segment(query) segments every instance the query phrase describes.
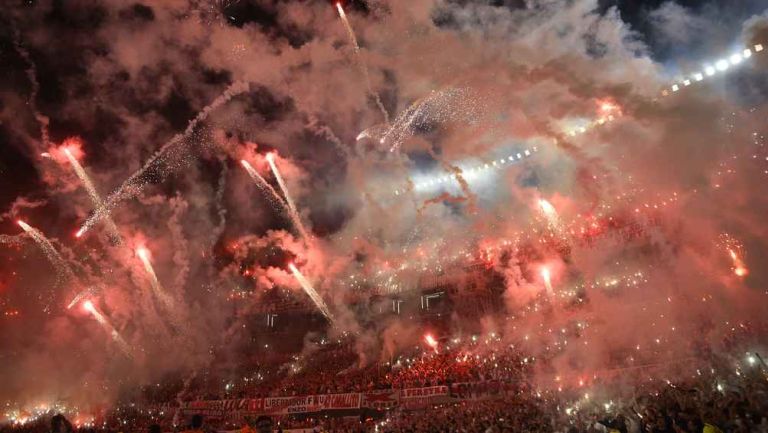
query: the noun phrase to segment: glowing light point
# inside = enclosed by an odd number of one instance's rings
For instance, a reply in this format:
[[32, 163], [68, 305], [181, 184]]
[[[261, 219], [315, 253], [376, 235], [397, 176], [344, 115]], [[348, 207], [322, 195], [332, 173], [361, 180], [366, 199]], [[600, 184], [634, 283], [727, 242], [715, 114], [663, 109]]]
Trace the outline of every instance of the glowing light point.
[[743, 59], [742, 55], [737, 53], [732, 55], [729, 60], [732, 65], [736, 65], [740, 63]]
[[705, 68], [704, 70], [706, 75], [708, 76], [712, 76], [716, 73], [716, 69], [714, 67], [710, 66], [705, 66]]
[[95, 310], [95, 308], [92, 302], [93, 301], [87, 300], [83, 303], [83, 308], [88, 312], [93, 313]]
[[673, 86], [672, 84], [672, 88], [671, 86], [673, 92], [675, 92], [679, 91], [679, 85], [675, 84]]
[[345, 18], [345, 13], [343, 8], [341, 4], [341, 2], [336, 2], [335, 5], [338, 13], [340, 17]]
[[764, 49], [762, 44], [756, 44], [754, 47], [754, 51], [756, 52], [760, 52]]
[[690, 80], [686, 79], [683, 82], [684, 86], [690, 86], [691, 82]]
[[715, 65], [716, 69], [720, 71], [724, 71], [728, 69], [729, 65], [728, 61], [724, 59], [720, 59], [722, 60], [718, 60]]
[[431, 334], [427, 334], [424, 336], [424, 340], [429, 347], [433, 349], [437, 354], [438, 350], [438, 342]]
[[539, 205], [543, 213], [547, 215], [551, 215], [556, 214], [556, 211], [554, 207], [550, 202], [545, 199], [540, 199], [539, 201]]
[[752, 55], [752, 51], [748, 48], [746, 49], [744, 49], [742, 53], [743, 58], [747, 59], [751, 57]]
[[702, 81], [704, 77], [702, 73], [695, 73], [693, 76], [694, 80], [697, 81]]
[[147, 249], [143, 247], [140, 247], [136, 249], [136, 253], [139, 258], [145, 261], [148, 260], [149, 253]]
[[551, 274], [549, 268], [545, 266], [541, 268], [540, 273], [541, 276], [548, 294], [548, 295], [552, 296], [554, 293], [553, 287], [551, 281]]

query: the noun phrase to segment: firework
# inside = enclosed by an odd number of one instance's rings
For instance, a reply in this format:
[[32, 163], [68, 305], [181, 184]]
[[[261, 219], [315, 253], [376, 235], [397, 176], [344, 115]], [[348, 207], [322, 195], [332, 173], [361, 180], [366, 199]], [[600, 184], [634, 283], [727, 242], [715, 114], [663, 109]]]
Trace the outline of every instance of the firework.
[[551, 281], [551, 273], [548, 267], [542, 267], [540, 271], [541, 276], [545, 286], [547, 293], [550, 297], [554, 295], [554, 290]]
[[84, 310], [91, 314], [94, 318], [105, 330], [117, 344], [118, 346], [127, 356], [132, 357], [131, 351], [129, 346], [101, 312], [97, 310], [92, 301], [86, 300], [83, 304]]
[[267, 198], [276, 208], [285, 210], [290, 215], [290, 210], [285, 202], [271, 185], [253, 168], [249, 162], [245, 160], [241, 160], [241, 164], [260, 190], [267, 196]]
[[[92, 202], [97, 212], [105, 206], [92, 181], [76, 158], [72, 154], [69, 148], [64, 147], [63, 151], [67, 159], [78, 177], [81, 181]], [[116, 242], [121, 243], [121, 238], [114, 222], [109, 215], [105, 215], [104, 220], [110, 234]], [[84, 232], [81, 228], [77, 233], [75, 237], [81, 237]]]
[[293, 263], [289, 263], [289, 267], [292, 273], [307, 294], [315, 304], [320, 312], [334, 325], [334, 318], [321, 296], [316, 291], [310, 283], [296, 267]]
[[544, 199], [539, 199], [538, 204], [540, 209], [542, 213], [546, 219], [551, 229], [556, 230], [560, 230], [560, 225], [559, 216], [556, 210], [552, 204], [548, 200]]
[[205, 121], [211, 113], [238, 95], [246, 92], [250, 89], [248, 83], [235, 82], [210, 104], [201, 110], [189, 123], [186, 129], [181, 133], [176, 135], [167, 142], [137, 171], [132, 175], [115, 191], [109, 196], [103, 207], [97, 208], [91, 217], [86, 220], [77, 233], [78, 238], [89, 230], [101, 219], [107, 216], [120, 201], [136, 196], [146, 184], [145, 173], [151, 168], [163, 164], [171, 164], [176, 157], [184, 156], [182, 144], [193, 134], [199, 124]]
[[21, 220], [16, 221], [20, 227], [34, 240], [41, 250], [57, 271], [57, 277], [60, 279], [65, 279], [69, 280], [74, 279], [74, 274], [68, 263], [54, 247], [52, 243], [43, 234], [43, 233]]
[[340, 1], [335, 4], [338, 13], [344, 25], [351, 44], [353, 45], [356, 61], [363, 75], [366, 87], [369, 94], [375, 101], [384, 118], [385, 123], [389, 124], [389, 117], [388, 113], [384, 107], [380, 97], [373, 89], [370, 80], [369, 72], [365, 63], [361, 57], [359, 44], [356, 36], [348, 20]]
[[434, 350], [435, 353], [439, 352], [438, 351], [438, 342], [431, 334], [427, 334], [424, 336], [424, 340], [427, 345]]
[[268, 153], [266, 158], [285, 198], [288, 208], [290, 216], [297, 230], [303, 239], [308, 240], [310, 239], [306, 230], [301, 220], [296, 207], [290, 195], [286, 185], [274, 161], [274, 153]]
[[732, 263], [732, 271], [736, 276], [741, 278], [746, 276], [750, 273], [744, 261], [744, 248], [741, 242], [727, 233], [724, 233], [719, 236], [719, 245], [725, 249]]
[[153, 291], [156, 295], [167, 307], [171, 308], [173, 305], [171, 298], [166, 294], [158, 279], [149, 257], [149, 252], [145, 247], [140, 247], [136, 250], [136, 254], [143, 264], [144, 268], [149, 276]]
[[733, 249], [729, 249], [729, 255], [733, 263], [733, 271], [736, 276], [741, 277], [745, 277], [749, 273], [748, 269], [743, 261], [739, 255]]

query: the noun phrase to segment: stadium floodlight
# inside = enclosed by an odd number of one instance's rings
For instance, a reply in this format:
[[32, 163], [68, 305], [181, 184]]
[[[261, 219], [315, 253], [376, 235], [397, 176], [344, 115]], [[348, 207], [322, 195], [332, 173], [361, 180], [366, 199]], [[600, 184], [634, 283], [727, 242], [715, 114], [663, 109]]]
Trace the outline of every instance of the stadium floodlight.
[[716, 69], [714, 67], [707, 65], [704, 70], [706, 75], [708, 76], [712, 76], [716, 73]]
[[675, 92], [679, 91], [679, 86], [677, 84], [673, 84], [672, 87], [671, 86], [673, 92]]
[[751, 57], [752, 53], [752, 51], [748, 48], [746, 49], [744, 49], [742, 54], [743, 58], [747, 59]]
[[702, 73], [698, 72], [694, 74], [693, 75], [694, 80], [698, 82], [698, 81], [702, 81], [704, 77]]
[[763, 49], [763, 45], [761, 44], [756, 44], [754, 47], [755, 52], [761, 52]]
[[715, 67], [720, 71], [724, 71], [728, 69], [729, 65], [728, 61], [724, 59], [723, 59], [716, 61]]
[[690, 86], [691, 82], [690, 80], [686, 79], [683, 82], [683, 84], [686, 86]]
[[743, 59], [742, 55], [738, 53], [731, 56], [730, 57], [730, 61], [732, 65], [736, 65], [740, 63]]

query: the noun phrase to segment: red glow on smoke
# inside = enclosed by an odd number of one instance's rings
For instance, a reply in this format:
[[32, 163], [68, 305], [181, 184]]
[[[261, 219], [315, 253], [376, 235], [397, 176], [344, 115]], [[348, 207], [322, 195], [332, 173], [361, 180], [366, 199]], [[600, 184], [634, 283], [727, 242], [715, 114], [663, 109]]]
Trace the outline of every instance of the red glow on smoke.
[[49, 157], [62, 164], [69, 164], [69, 158], [70, 156], [79, 161], [83, 159], [85, 155], [83, 149], [84, 144], [81, 138], [76, 136], [65, 139], [59, 146], [49, 148], [47, 153], [45, 152]]

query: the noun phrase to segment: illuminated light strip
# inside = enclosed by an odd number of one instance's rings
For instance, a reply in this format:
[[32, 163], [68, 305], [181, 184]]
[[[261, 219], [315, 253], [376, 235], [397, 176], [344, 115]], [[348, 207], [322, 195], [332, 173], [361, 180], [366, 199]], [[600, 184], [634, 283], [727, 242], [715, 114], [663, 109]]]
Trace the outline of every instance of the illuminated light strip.
[[754, 53], [761, 53], [764, 49], [763, 44], [755, 44], [752, 49], [746, 48], [740, 52], [735, 53], [726, 58], [719, 59], [713, 64], [706, 64], [702, 71], [695, 72], [681, 81], [673, 84], [668, 88], [662, 90], [661, 95], [665, 97], [680, 91], [682, 87], [687, 87], [691, 85], [704, 80], [705, 78], [714, 76], [719, 72], [725, 72], [733, 66], [737, 66], [746, 60], [751, 58]]
[[[540, 151], [536, 145], [531, 148], [511, 154], [507, 157], [492, 160], [490, 163], [486, 163], [465, 169], [461, 169], [461, 176], [468, 181], [470, 177], [487, 170], [493, 169], [498, 170], [508, 167], [515, 162], [520, 162], [523, 158], [527, 158]], [[421, 190], [433, 186], [449, 182], [453, 179], [458, 179], [458, 174], [445, 174], [444, 175], [436, 176], [414, 184], [414, 190]], [[393, 194], [398, 196], [407, 192], [407, 188], [396, 189]]]

